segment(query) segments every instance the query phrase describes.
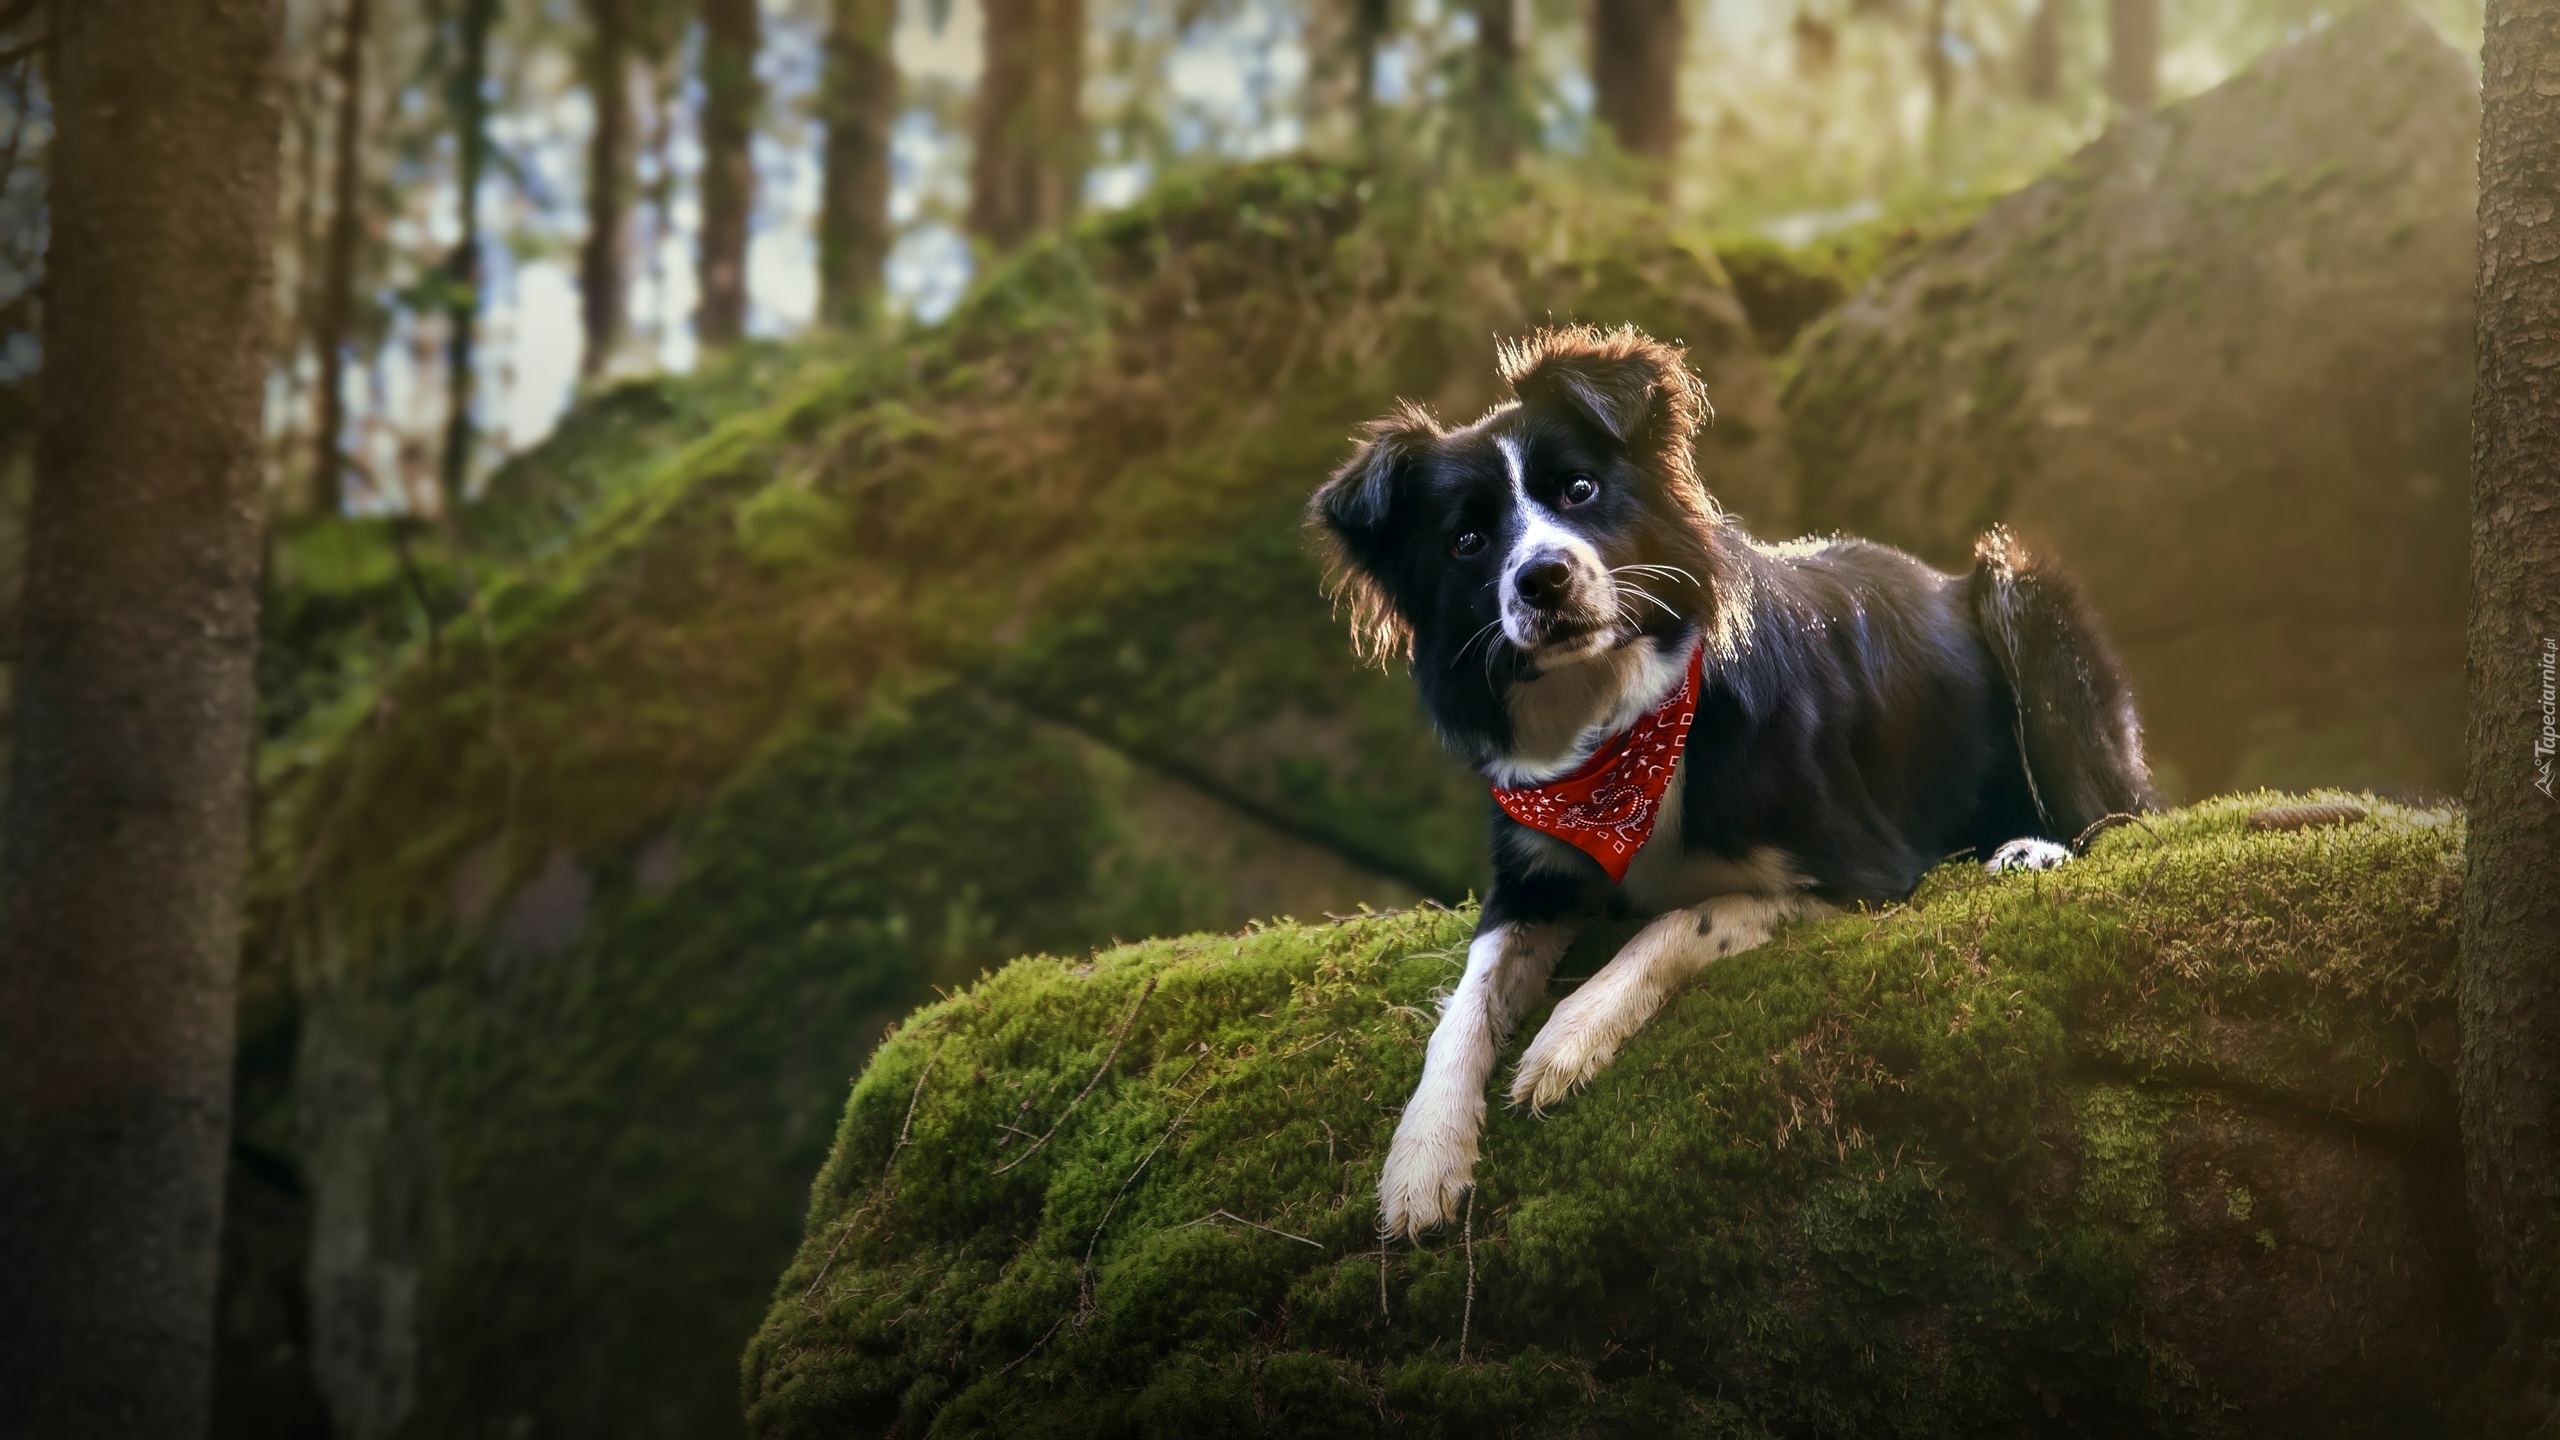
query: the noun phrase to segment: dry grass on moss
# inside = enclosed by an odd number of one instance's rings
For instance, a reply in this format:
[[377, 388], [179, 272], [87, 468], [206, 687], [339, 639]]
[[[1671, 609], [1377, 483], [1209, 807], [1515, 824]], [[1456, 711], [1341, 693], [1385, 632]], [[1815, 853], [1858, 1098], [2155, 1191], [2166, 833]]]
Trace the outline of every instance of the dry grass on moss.
[[[2133, 1322], [2134, 1279], [2161, 1226], [2151, 1160], [2165, 1116], [2235, 1063], [2281, 1090], [2316, 1051], [2325, 1079], [2370, 1080], [2415, 1060], [2410, 1026], [2447, 1008], [2459, 824], [2385, 804], [2355, 827], [2268, 834], [2241, 828], [2259, 796], [2218, 801], [2110, 834], [2069, 870], [1991, 879], [1951, 866], [1905, 905], [1800, 929], [1716, 969], [1672, 1004], [1588, 1093], [1545, 1122], [1498, 1110], [1490, 1124], [1470, 1231], [1382, 1249], [1374, 1234], [1376, 1170], [1473, 916], [1429, 910], [1149, 942], [1082, 959], [1028, 958], [913, 1018], [861, 1075], [811, 1204], [807, 1234], [744, 1368], [751, 1427], [758, 1435], [935, 1434], [1820, 1433], [1917, 1436], [1983, 1433], [2038, 1404], [2023, 1375], [2090, 1416], [2116, 1414], [2160, 1431], [2208, 1433], [2219, 1422], [2182, 1359]], [[2255, 1053], [2206, 1040], [2236, 1025], [2281, 1038]], [[2055, 1137], [2078, 1154], [2076, 1183], [2053, 1180]]]

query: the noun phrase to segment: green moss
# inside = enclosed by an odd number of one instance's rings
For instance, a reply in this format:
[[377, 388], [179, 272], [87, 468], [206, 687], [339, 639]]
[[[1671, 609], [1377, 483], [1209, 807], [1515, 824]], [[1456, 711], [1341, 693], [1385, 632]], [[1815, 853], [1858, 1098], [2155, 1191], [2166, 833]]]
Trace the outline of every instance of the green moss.
[[2323, 1036], [2359, 1075], [2412, 1060], [2407, 1019], [2447, 1007], [2455, 824], [2395, 807], [2355, 829], [2268, 834], [2243, 829], [2249, 796], [2114, 832], [2069, 870], [1994, 880], [1954, 866], [1901, 907], [1805, 927], [1715, 968], [1669, 1006], [1586, 1092], [1545, 1121], [1498, 1109], [1489, 1124], [1471, 1225], [1416, 1246], [1378, 1246], [1373, 1185], [1441, 989], [1455, 979], [1473, 916], [1429, 910], [1148, 942], [1083, 959], [1026, 958], [909, 1020], [858, 1080], [810, 1203], [807, 1233], [744, 1365], [751, 1426], [761, 1436], [875, 1433], [1102, 1435], [1214, 1426], [1218, 1433], [1971, 1435], [2042, 1423], [2046, 1394], [2086, 1426], [2216, 1434], [2219, 1410], [2180, 1354], [2142, 1331], [2133, 1296], [2148, 1253], [2163, 1240], [2159, 1137], [2193, 1084], [2232, 1082], [2203, 1037], [2236, 1026]]

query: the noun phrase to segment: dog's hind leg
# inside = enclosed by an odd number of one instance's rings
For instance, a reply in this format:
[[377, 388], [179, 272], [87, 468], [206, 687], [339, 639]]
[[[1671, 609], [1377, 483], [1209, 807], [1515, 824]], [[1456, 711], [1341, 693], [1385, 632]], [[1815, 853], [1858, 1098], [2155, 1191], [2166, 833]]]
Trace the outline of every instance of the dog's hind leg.
[[1471, 944], [1464, 975], [1445, 1003], [1427, 1050], [1423, 1074], [1394, 1134], [1380, 1180], [1380, 1231], [1387, 1235], [1416, 1235], [1454, 1218], [1471, 1182], [1486, 1108], [1485, 1089], [1499, 1051], [1516, 1022], [1540, 994], [1577, 927], [1563, 923], [1514, 923], [1497, 924], [1479, 933]]
[[1558, 1006], [1523, 1055], [1509, 1091], [1510, 1100], [1540, 1113], [1581, 1087], [1611, 1062], [1621, 1045], [1647, 1022], [1677, 989], [1711, 962], [1762, 945], [1783, 923], [1830, 913], [1831, 907], [1807, 894], [1731, 894], [1661, 916], [1630, 940], [1612, 960]]
[[2013, 700], [2012, 725], [2043, 838], [2070, 845], [2109, 815], [2147, 812], [2158, 807], [2144, 755], [2134, 698], [2122, 665], [2073, 579], [2047, 559], [2029, 554], [2005, 528], [1995, 528], [1978, 541], [1970, 597], [1975, 619]]

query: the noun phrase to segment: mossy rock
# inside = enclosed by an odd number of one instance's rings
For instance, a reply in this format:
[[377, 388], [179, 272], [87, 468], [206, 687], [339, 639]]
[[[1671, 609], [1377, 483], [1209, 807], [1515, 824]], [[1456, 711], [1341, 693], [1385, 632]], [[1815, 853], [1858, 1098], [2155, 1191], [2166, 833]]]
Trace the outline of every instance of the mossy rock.
[[[388, 657], [350, 659], [304, 687], [265, 754], [240, 1143], [300, 1180], [308, 1227], [308, 1368], [340, 1433], [706, 1435], [735, 1427], [735, 1361], [792, 1246], [844, 1087], [891, 1019], [1025, 950], [1074, 954], [1127, 937], [1464, 896], [1481, 885], [1483, 786], [1440, 753], [1403, 677], [1356, 665], [1299, 530], [1299, 508], [1362, 421], [1402, 394], [1463, 411], [1493, 399], [1492, 338], [1549, 318], [1630, 321], [1689, 340], [1721, 413], [1701, 468], [1745, 512], [1781, 525], [1790, 492], [1773, 391], [1722, 272], [1643, 204], [1507, 184], [1408, 193], [1329, 166], [1279, 163], [1211, 177], [1037, 246], [1001, 266], [942, 329], [740, 360], [741, 369], [615, 391], [499, 484], [489, 538], [453, 556]], [[381, 534], [351, 589], [393, 594]], [[273, 1336], [242, 1331], [229, 1354], [274, 1354]], [[295, 1288], [243, 1275], [244, 1295]]]
[[1971, 225], [1886, 273], [1801, 338], [1785, 400], [1808, 526], [1870, 535], [1958, 565], [1983, 526], [2005, 519], [2080, 574], [2130, 664], [2164, 790], [2186, 797], [2253, 785], [2345, 784], [2450, 794], [2462, 776], [2477, 92], [2469, 64], [2423, 20], [2387, 4], [2345, 15], [2195, 100], [2123, 121], [2049, 177], [1988, 207]]
[[[2221, 800], [2111, 832], [2079, 864], [2041, 876], [1942, 870], [1907, 904], [1803, 927], [1714, 968], [1671, 1002], [1591, 1088], [1545, 1119], [1496, 1109], [1466, 1224], [1416, 1245], [1378, 1243], [1374, 1183], [1442, 994], [1459, 972], [1473, 914], [1430, 909], [1154, 941], [1088, 957], [1026, 958], [909, 1019], [858, 1079], [810, 1204], [806, 1234], [744, 1363], [750, 1430], [758, 1436], [953, 1435], [2411, 1435], [2427, 1433], [2488, 1342], [2462, 1212], [2447, 1063], [2461, 831], [2454, 817], [2372, 801], [2363, 821], [2285, 833], [2244, 826], [2266, 795]], [[1567, 957], [1568, 977], [1606, 957], [1605, 935]]]

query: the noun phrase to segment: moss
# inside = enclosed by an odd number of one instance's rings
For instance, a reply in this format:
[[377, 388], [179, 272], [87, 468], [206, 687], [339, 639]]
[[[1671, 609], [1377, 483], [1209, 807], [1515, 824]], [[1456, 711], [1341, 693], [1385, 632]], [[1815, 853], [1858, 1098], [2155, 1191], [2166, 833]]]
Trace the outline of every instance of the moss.
[[[2447, 875], [2460, 835], [2447, 817], [2393, 809], [2353, 831], [2247, 832], [2244, 797], [2111, 833], [2081, 865], [2037, 877], [1944, 870], [1906, 905], [1801, 928], [1716, 968], [1673, 1002], [1588, 1092], [1544, 1122], [1499, 1109], [1490, 1120], [1470, 1227], [1411, 1247], [1377, 1245], [1373, 1191], [1385, 1143], [1419, 1066], [1431, 998], [1455, 978], [1473, 915], [1427, 910], [1148, 942], [1084, 959], [1027, 958], [910, 1019], [858, 1080], [810, 1204], [807, 1234], [744, 1365], [751, 1426], [761, 1436], [878, 1433], [1105, 1435], [1213, 1425], [1222, 1433], [1971, 1435], [2042, 1423], [2047, 1394], [2085, 1426], [2216, 1434], [2219, 1407], [2182, 1355], [2144, 1334], [2134, 1291], [2164, 1235], [2159, 1136], [2193, 1085], [2229, 1083], [2207, 1035], [2233, 1024], [2322, 1037], [2368, 1080], [2413, 1058], [2408, 1019], [2444, 1011], [2452, 972]], [[1606, 954], [1602, 943], [1578, 945], [1568, 971]]]

